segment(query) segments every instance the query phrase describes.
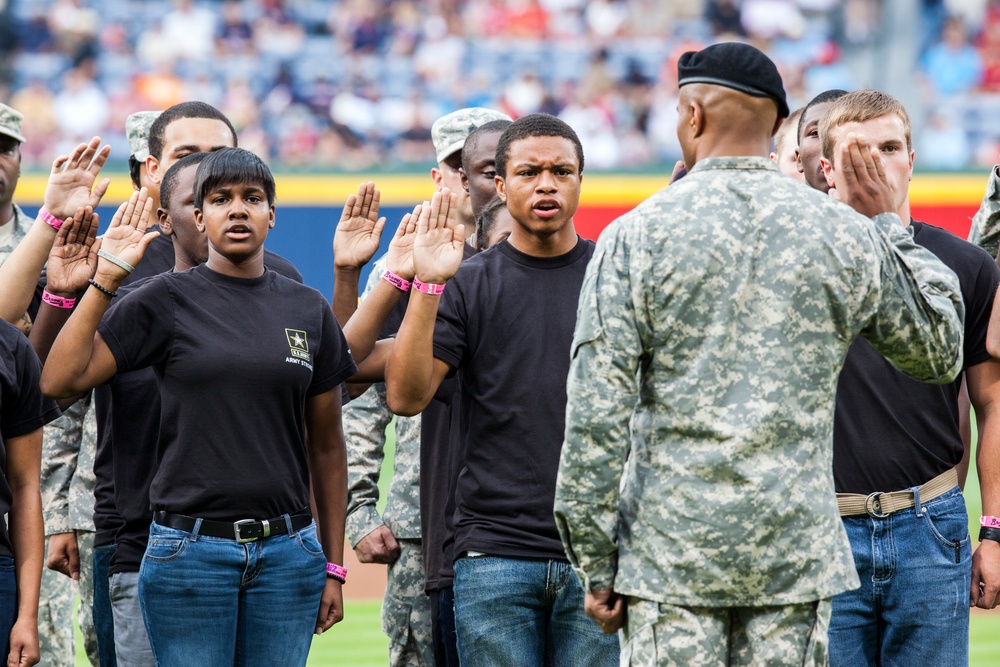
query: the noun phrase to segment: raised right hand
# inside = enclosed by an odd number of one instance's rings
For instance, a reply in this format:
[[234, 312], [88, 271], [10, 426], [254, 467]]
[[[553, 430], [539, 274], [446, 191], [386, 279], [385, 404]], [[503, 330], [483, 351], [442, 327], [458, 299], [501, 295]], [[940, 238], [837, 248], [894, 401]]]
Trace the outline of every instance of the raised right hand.
[[[129, 201], [122, 204], [117, 211], [108, 230], [103, 236], [101, 250], [134, 267], [140, 262], [145, 251], [151, 241], [159, 236], [159, 232], [145, 232], [151, 218], [152, 202], [145, 187], [130, 196]], [[120, 283], [128, 274], [126, 270], [109, 260], [101, 257], [98, 264], [98, 273], [106, 278]]]
[[418, 204], [411, 213], [405, 214], [398, 227], [396, 233], [390, 243], [387, 255], [387, 268], [392, 272], [407, 280], [412, 280], [414, 275], [413, 258], [413, 251], [416, 234], [416, 223], [424, 205]]
[[78, 209], [86, 207], [96, 208], [108, 188], [109, 179], [103, 179], [95, 185], [96, 178], [110, 155], [110, 146], [100, 147], [101, 139], [96, 136], [88, 144], [79, 144], [69, 156], [59, 156], [53, 163], [44, 194], [44, 206], [51, 214], [60, 219], [65, 219], [73, 215]]
[[74, 216], [65, 220], [57, 235], [49, 255], [46, 267], [46, 291], [69, 299], [86, 289], [88, 280], [93, 277], [97, 266], [97, 253], [98, 247], [95, 242], [99, 224], [99, 217], [89, 206], [77, 210]]
[[379, 248], [381, 234], [387, 219], [378, 217], [380, 201], [380, 193], [372, 181], [360, 184], [357, 194], [349, 195], [344, 207], [341, 218], [335, 230], [333, 242], [333, 248], [335, 267], [343, 269], [359, 269], [369, 262]]
[[451, 193], [448, 188], [443, 188], [433, 195], [431, 202], [425, 202], [418, 217], [414, 245], [414, 263], [415, 275], [420, 281], [431, 284], [443, 284], [456, 273], [464, 255], [464, 224], [457, 224], [457, 196]]

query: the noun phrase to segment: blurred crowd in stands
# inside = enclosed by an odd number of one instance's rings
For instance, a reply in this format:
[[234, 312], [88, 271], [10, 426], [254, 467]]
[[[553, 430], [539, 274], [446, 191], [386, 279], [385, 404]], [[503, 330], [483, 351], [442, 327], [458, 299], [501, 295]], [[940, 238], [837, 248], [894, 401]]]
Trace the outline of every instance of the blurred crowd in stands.
[[[219, 107], [235, 122], [242, 143], [284, 170], [398, 169], [434, 161], [429, 128], [435, 117], [464, 106], [492, 106], [516, 117], [539, 110], [558, 115], [575, 128], [584, 143], [589, 169], [638, 169], [676, 160], [676, 60], [682, 52], [726, 39], [744, 39], [767, 51], [779, 64], [793, 109], [827, 88], [891, 87], [884, 80], [890, 71], [896, 86], [920, 92], [908, 100], [917, 128], [918, 167], [940, 169], [974, 168], [996, 162], [1000, 125], [991, 122], [1000, 107], [1000, 0], [32, 0], [0, 0], [0, 98], [25, 114], [24, 168], [46, 168], [52, 156], [98, 133], [113, 145], [115, 158], [127, 158], [123, 119], [134, 110], [165, 108], [181, 100], [200, 99]], [[881, 51], [893, 30], [903, 29], [913, 57], [893, 69]], [[912, 20], [901, 25], [893, 11], [910, 11]]]

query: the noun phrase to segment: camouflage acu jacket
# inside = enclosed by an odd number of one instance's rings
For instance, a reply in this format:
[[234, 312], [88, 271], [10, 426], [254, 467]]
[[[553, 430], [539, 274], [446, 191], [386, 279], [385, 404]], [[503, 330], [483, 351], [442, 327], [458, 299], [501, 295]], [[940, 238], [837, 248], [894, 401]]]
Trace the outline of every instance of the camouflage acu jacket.
[[589, 590], [612, 588], [622, 594], [686, 606], [785, 605], [826, 598], [859, 585], [847, 537], [837, 511], [832, 477], [832, 434], [836, 384], [850, 342], [860, 333], [907, 374], [926, 381], [947, 382], [961, 370], [963, 307], [956, 275], [918, 245], [893, 213], [867, 220], [845, 205], [781, 175], [768, 159], [744, 157], [703, 159], [684, 178], [616, 221], [602, 234], [582, 288], [568, 384], [567, 424], [555, 499], [556, 520], [570, 560]]
[[996, 258], [1000, 244], [1000, 179], [997, 175], [997, 170], [1000, 165], [995, 165], [991, 170], [984, 197], [971, 225], [968, 241], [979, 246]]
[[[384, 455], [385, 431], [395, 415], [388, 409], [384, 382], [373, 385], [361, 396], [348, 403], [343, 410], [343, 426], [347, 450], [349, 495], [346, 525], [346, 538], [353, 547], [366, 535], [384, 523], [397, 539], [420, 540], [419, 477], [420, 433], [420, 416], [397, 418], [395, 424], [396, 438], [393, 474], [383, 515], [379, 517], [376, 507], [379, 496], [378, 482]], [[374, 264], [364, 295], [370, 293], [385, 270], [385, 257]]]

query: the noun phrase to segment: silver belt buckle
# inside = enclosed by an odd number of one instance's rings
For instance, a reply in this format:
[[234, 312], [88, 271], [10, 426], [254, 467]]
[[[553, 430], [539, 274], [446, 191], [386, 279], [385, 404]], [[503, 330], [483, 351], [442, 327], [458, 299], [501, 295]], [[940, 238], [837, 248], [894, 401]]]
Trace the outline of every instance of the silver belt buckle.
[[246, 525], [257, 523], [254, 519], [244, 519], [234, 522], [234, 535], [237, 543], [241, 544], [256, 541], [259, 537], [254, 537], [242, 538], [241, 531], [242, 527]]
[[873, 492], [866, 497], [865, 504], [865, 511], [870, 517], [877, 518], [887, 518], [889, 513], [882, 512], [881, 503], [879, 499], [883, 492]]

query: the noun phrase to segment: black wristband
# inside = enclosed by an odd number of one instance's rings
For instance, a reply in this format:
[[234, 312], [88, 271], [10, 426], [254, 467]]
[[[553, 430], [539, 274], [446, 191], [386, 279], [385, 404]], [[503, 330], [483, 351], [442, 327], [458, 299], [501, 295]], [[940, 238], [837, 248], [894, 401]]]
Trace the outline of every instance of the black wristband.
[[93, 279], [89, 279], [88, 281], [90, 285], [94, 287], [102, 293], [106, 295], [111, 298], [117, 297], [117, 291], [113, 292], [107, 289], [98, 283]]
[[986, 527], [982, 527], [979, 534], [979, 541], [987, 540], [991, 540], [996, 542], [1000, 542], [1000, 528]]

